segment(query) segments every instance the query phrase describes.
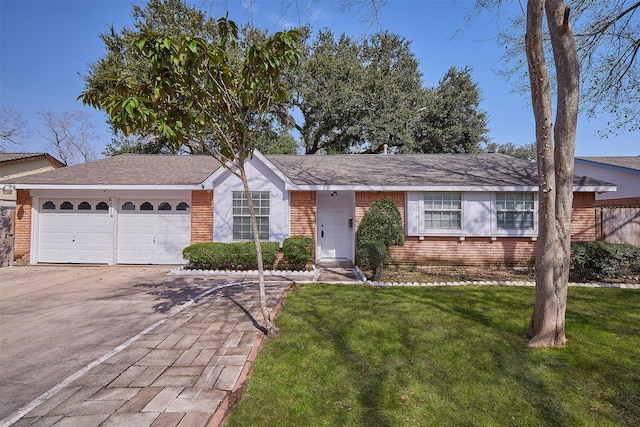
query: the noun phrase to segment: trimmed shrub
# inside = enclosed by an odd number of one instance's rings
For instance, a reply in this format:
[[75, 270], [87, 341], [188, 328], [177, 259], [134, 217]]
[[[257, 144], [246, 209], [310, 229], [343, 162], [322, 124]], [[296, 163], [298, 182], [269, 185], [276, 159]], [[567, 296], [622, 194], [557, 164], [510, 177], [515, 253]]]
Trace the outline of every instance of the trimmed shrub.
[[313, 239], [305, 236], [292, 236], [284, 240], [282, 248], [285, 263], [288, 268], [299, 270], [304, 269], [308, 261], [310, 261], [313, 253]]
[[402, 245], [404, 242], [404, 232], [400, 213], [397, 207], [391, 198], [387, 196], [372, 203], [371, 207], [364, 215], [358, 227], [356, 235], [356, 240], [359, 247], [361, 242], [374, 241], [383, 243], [385, 246]]
[[400, 213], [397, 207], [391, 198], [387, 196], [372, 203], [371, 207], [364, 215], [358, 227], [356, 234], [357, 256], [357, 261], [359, 266], [366, 270], [371, 270], [374, 279], [377, 277], [384, 265], [388, 259], [388, 246], [401, 245], [404, 243], [404, 232]]
[[570, 281], [584, 281], [612, 279], [628, 275], [640, 273], [640, 248], [632, 245], [624, 244], [616, 244], [597, 241], [592, 241], [588, 242], [575, 242], [571, 244], [572, 256], [572, 264], [570, 272]]
[[358, 256], [359, 264], [363, 269], [372, 271], [373, 280], [377, 279], [378, 275], [388, 258], [388, 253], [387, 246], [378, 241], [366, 241], [364, 242], [360, 242], [358, 246]]
[[[191, 244], [183, 250], [183, 256], [188, 262], [190, 267], [195, 269], [212, 270], [253, 270], [257, 269], [257, 256], [254, 242], [237, 242], [231, 243], [209, 242]], [[261, 242], [263, 264], [265, 269], [272, 269], [275, 264], [279, 247], [278, 242]]]

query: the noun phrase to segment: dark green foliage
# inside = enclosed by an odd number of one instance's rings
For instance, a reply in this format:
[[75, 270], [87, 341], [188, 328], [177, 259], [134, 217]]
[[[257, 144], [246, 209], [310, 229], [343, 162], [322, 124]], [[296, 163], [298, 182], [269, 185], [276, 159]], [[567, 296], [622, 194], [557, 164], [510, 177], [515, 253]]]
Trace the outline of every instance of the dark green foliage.
[[387, 196], [372, 203], [370, 209], [366, 212], [361, 221], [357, 231], [356, 240], [359, 247], [360, 242], [370, 241], [381, 242], [386, 246], [401, 245], [404, 243], [404, 232], [400, 214], [398, 209], [391, 198]]
[[303, 269], [308, 261], [311, 259], [313, 251], [313, 239], [305, 236], [293, 236], [284, 240], [282, 248], [285, 262], [288, 268], [295, 269]]
[[481, 151], [480, 144], [487, 142], [488, 124], [487, 113], [480, 109], [481, 93], [477, 83], [473, 81], [470, 68], [458, 69], [451, 67], [435, 88], [428, 89], [424, 98], [424, 105], [417, 112], [417, 116], [412, 123], [413, 139], [402, 148], [402, 152], [427, 153], [476, 153]]
[[572, 254], [572, 267], [570, 271], [570, 280], [575, 281], [585, 281], [611, 279], [626, 276], [624, 275], [636, 274], [640, 272], [640, 248], [632, 245], [622, 244], [615, 244], [598, 241], [591, 241], [589, 242], [576, 242], [571, 244]]
[[372, 203], [370, 208], [363, 217], [359, 225], [356, 235], [357, 252], [359, 265], [366, 270], [370, 270], [376, 278], [388, 257], [387, 246], [402, 245], [404, 242], [404, 232], [400, 214], [398, 209], [390, 197], [385, 197]]
[[357, 254], [360, 267], [366, 270], [371, 270], [373, 280], [377, 279], [381, 269], [387, 260], [388, 258], [388, 251], [386, 246], [382, 243], [378, 241], [363, 241], [358, 244], [358, 254]]
[[483, 151], [490, 153], [498, 153], [529, 161], [535, 161], [537, 156], [536, 147], [535, 142], [521, 145], [516, 145], [510, 142], [501, 144], [489, 141]]
[[[254, 270], [258, 268], [255, 244], [250, 242], [220, 243], [218, 242], [195, 243], [183, 249], [183, 257], [188, 261], [190, 266], [195, 269], [212, 270]], [[262, 250], [262, 257], [265, 268], [273, 268], [276, 260], [276, 254], [280, 248], [278, 242], [261, 242]]]

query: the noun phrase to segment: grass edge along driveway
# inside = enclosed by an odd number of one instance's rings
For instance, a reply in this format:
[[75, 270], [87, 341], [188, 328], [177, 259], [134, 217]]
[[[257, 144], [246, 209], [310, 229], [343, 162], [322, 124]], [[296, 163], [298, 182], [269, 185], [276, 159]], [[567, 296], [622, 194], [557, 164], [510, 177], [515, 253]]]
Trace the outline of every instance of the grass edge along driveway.
[[525, 333], [534, 300], [534, 289], [505, 287], [375, 288], [363, 286], [311, 285], [298, 287], [287, 296], [285, 305], [276, 322], [281, 331], [277, 339], [265, 341], [243, 395], [228, 420], [228, 426], [336, 426], [447, 426], [472, 425], [495, 426], [539, 426], [543, 425], [582, 426], [640, 425], [640, 294], [639, 290], [576, 288], [569, 289], [567, 316], [568, 345], [563, 349], [535, 350], [527, 349]]

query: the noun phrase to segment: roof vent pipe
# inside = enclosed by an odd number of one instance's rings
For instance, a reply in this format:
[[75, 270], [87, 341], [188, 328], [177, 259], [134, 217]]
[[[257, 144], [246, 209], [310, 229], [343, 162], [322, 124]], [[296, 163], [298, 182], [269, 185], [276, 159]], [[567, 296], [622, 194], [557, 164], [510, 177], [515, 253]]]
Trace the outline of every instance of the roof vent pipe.
[[388, 154], [388, 146], [387, 144], [383, 144], [383, 154], [386, 155]]

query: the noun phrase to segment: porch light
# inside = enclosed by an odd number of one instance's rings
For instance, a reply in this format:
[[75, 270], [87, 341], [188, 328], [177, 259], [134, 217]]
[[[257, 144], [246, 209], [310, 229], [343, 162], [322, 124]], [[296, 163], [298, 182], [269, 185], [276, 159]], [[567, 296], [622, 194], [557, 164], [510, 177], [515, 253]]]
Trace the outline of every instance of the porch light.
[[15, 186], [10, 184], [4, 184], [2, 190], [4, 194], [11, 194], [12, 192], [15, 188]]

